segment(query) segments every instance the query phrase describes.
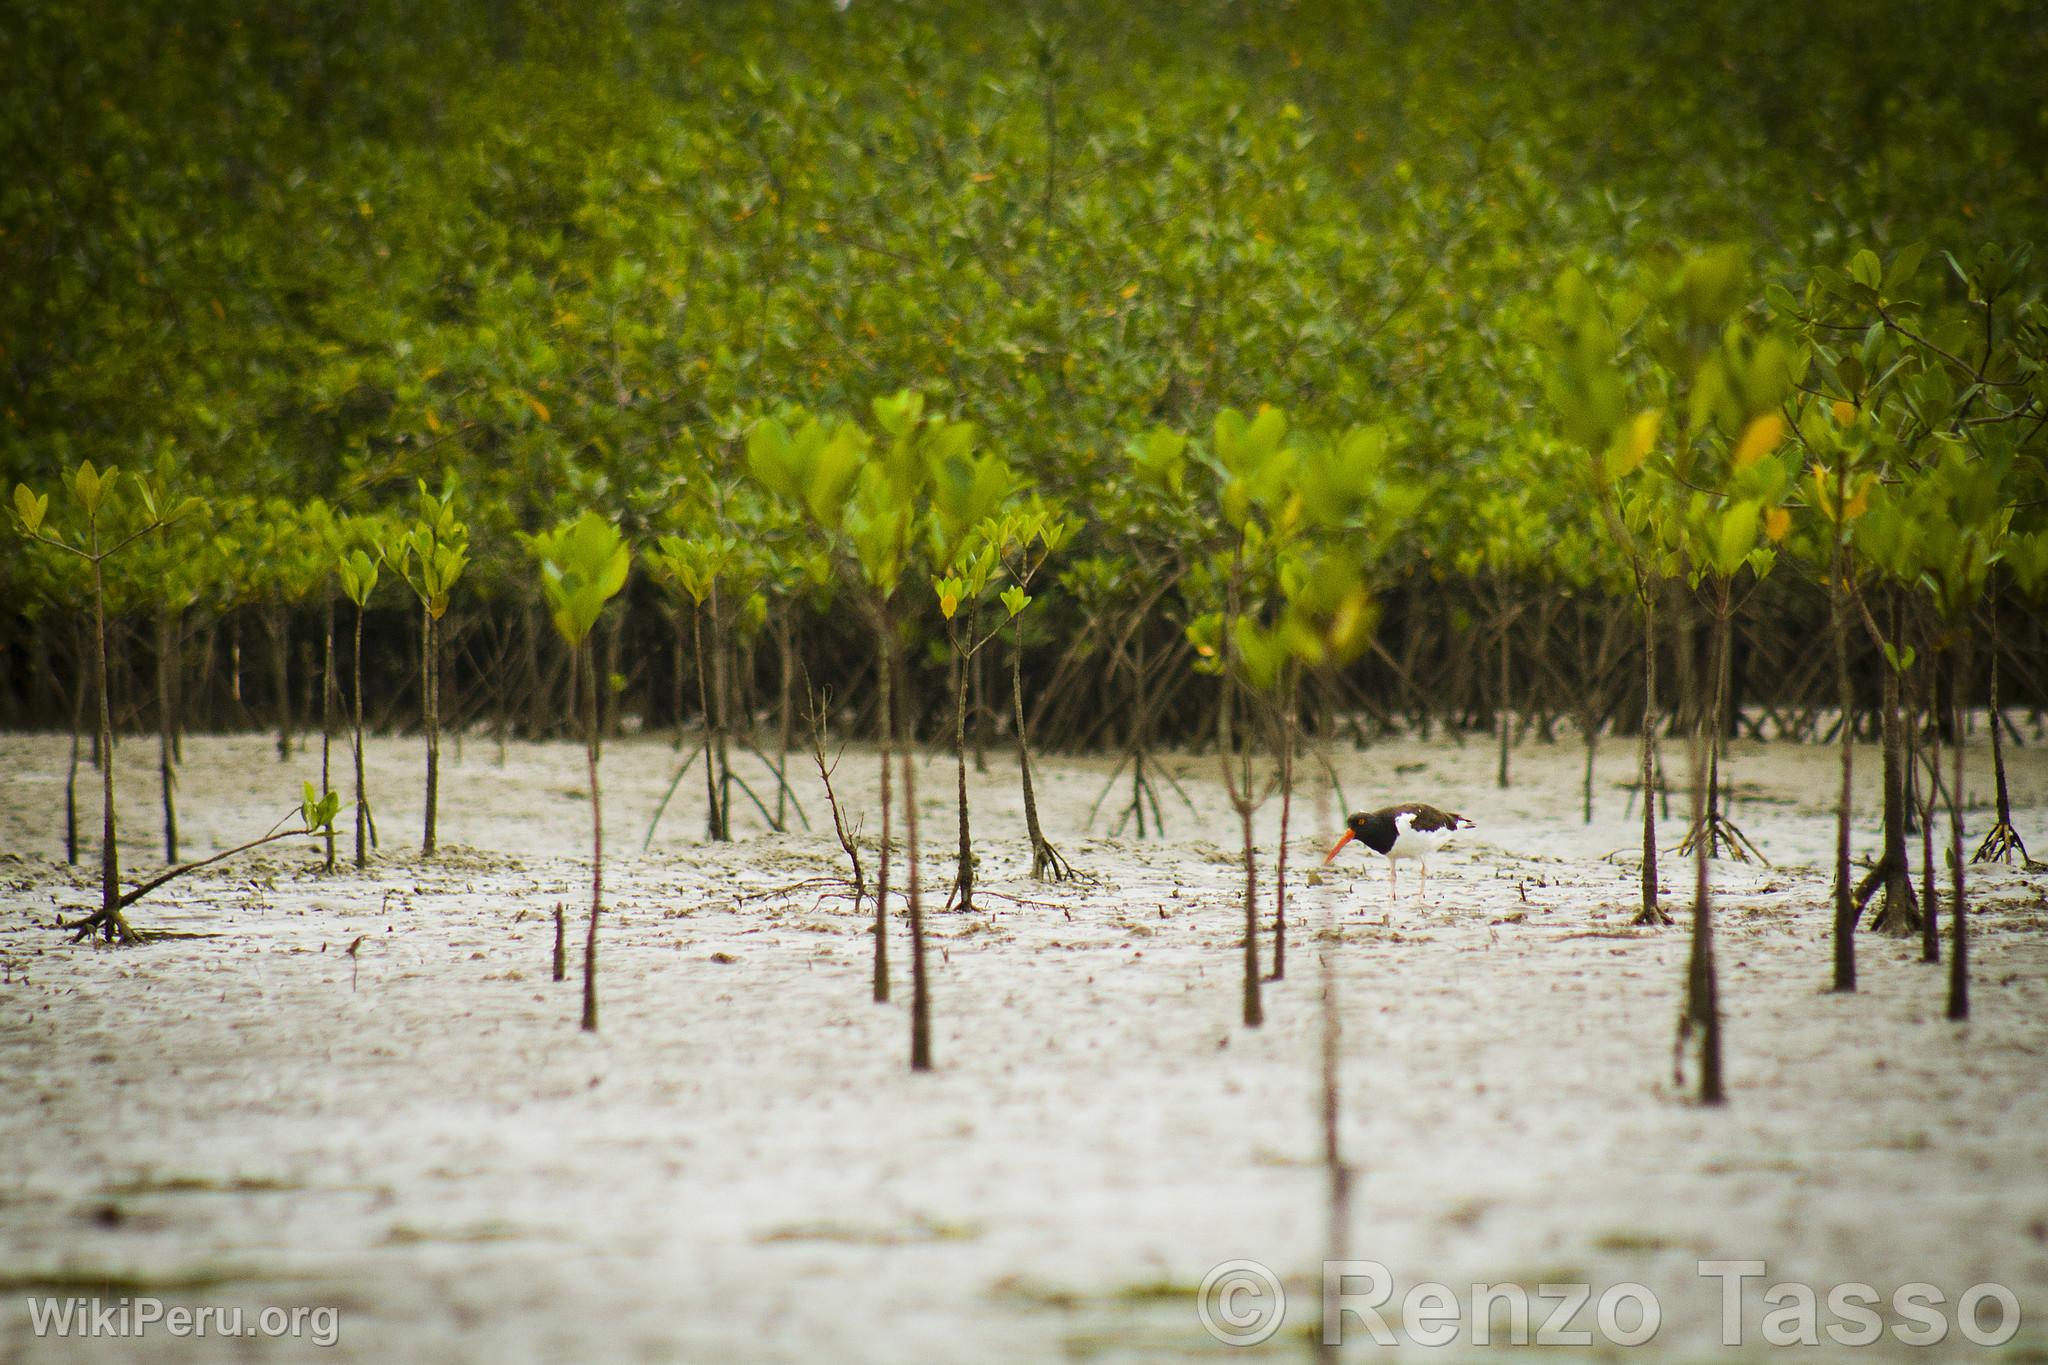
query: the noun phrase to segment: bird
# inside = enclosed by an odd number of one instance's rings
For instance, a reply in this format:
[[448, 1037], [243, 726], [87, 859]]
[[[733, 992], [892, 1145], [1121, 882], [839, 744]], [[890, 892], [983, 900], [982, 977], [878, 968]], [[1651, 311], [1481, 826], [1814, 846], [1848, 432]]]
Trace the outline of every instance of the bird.
[[1427, 860], [1459, 830], [1476, 827], [1476, 823], [1465, 816], [1422, 803], [1405, 803], [1370, 812], [1355, 813], [1348, 818], [1346, 828], [1324, 861], [1327, 867], [1354, 837], [1370, 849], [1388, 856], [1390, 872], [1390, 902], [1397, 898], [1398, 861], [1413, 858], [1421, 863], [1421, 896], [1426, 899]]

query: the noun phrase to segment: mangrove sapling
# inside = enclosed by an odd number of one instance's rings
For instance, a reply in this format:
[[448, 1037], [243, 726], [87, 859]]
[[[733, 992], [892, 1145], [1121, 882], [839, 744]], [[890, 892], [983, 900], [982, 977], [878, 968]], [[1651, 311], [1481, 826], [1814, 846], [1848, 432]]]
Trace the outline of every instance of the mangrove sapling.
[[[2016, 855], [2023, 869], [2036, 867], [2013, 823], [2002, 735], [2006, 724], [2000, 690], [2000, 657], [2004, 646], [1999, 625], [2000, 578], [1991, 579], [1988, 607], [1988, 705], [1996, 806], [1994, 823], [1973, 855], [1973, 861], [2010, 862]], [[2038, 600], [2044, 586], [2048, 586], [2048, 528], [2027, 533], [2006, 531], [2001, 562], [2010, 575], [2015, 591], [2031, 601]]]
[[[332, 788], [331, 755], [333, 732], [332, 704], [336, 688], [334, 673], [335, 635], [335, 604], [331, 586], [323, 593], [322, 610], [322, 644], [320, 714], [321, 740], [321, 786], [324, 791]], [[335, 867], [335, 835], [331, 825], [327, 832], [324, 868], [331, 873]]]
[[972, 426], [925, 415], [923, 394], [908, 389], [871, 401], [872, 412], [887, 441], [879, 444], [852, 421], [822, 421], [798, 410], [758, 420], [750, 430], [747, 447], [748, 467], [757, 481], [825, 533], [835, 574], [856, 594], [873, 636], [875, 664], [879, 681], [880, 839], [875, 907], [873, 999], [885, 1003], [889, 995], [886, 912], [890, 856], [891, 768], [898, 723], [897, 623], [893, 604], [913, 547], [912, 530], [935, 456], [972, 446]]
[[[1741, 433], [1730, 444], [1729, 457], [1711, 497], [1694, 490], [1684, 509], [1683, 540], [1695, 587], [1705, 586], [1711, 624], [1709, 675], [1701, 698], [1695, 675], [1695, 701], [1703, 701], [1707, 748], [1703, 807], [1678, 849], [1681, 857], [1704, 839], [1710, 858], [1724, 852], [1740, 861], [1769, 862], [1723, 811], [1721, 771], [1730, 708], [1732, 619], [1740, 604], [1734, 594], [1734, 579], [1746, 569], [1756, 584], [1771, 572], [1778, 554], [1774, 546], [1790, 532], [1790, 514], [1782, 507], [1791, 487], [1792, 472], [1779, 452], [1788, 428], [1776, 407], [1789, 384], [1788, 362], [1772, 338], [1746, 349], [1726, 341], [1702, 364], [1702, 376], [1717, 369], [1752, 408], [1770, 402], [1772, 409], [1748, 413], [1740, 404], [1716, 419]], [[1673, 481], [1684, 482], [1684, 471], [1674, 464]], [[1695, 482], [1706, 474], [1695, 466], [1691, 475]]]
[[418, 515], [402, 535], [382, 548], [384, 561], [395, 569], [419, 602], [422, 718], [425, 730], [426, 762], [422, 857], [435, 854], [439, 777], [440, 735], [440, 670], [439, 625], [449, 609], [451, 591], [466, 566], [468, 554], [468, 526], [456, 517], [456, 488], [451, 478], [439, 495], [430, 493], [424, 479], [418, 480]]
[[1640, 473], [1657, 443], [1664, 411], [1656, 406], [1629, 412], [1629, 379], [1615, 360], [1621, 349], [1621, 331], [1586, 279], [1576, 271], [1567, 271], [1555, 282], [1553, 311], [1544, 321], [1553, 368], [1546, 387], [1565, 436], [1588, 456], [1583, 464], [1603, 530], [1624, 555], [1643, 624], [1643, 712], [1638, 759], [1638, 790], [1643, 801], [1641, 847], [1641, 905], [1633, 923], [1645, 926], [1669, 925], [1672, 917], [1660, 906], [1656, 825], [1656, 737], [1659, 726], [1657, 604], [1662, 591], [1668, 550], [1658, 542], [1659, 520], [1651, 514], [1658, 486], [1635, 478], [1627, 504], [1623, 500], [1624, 483]]
[[367, 604], [377, 585], [379, 574], [378, 563], [360, 548], [354, 548], [339, 558], [338, 567], [343, 591], [354, 607], [351, 697], [352, 705], [352, 754], [354, 769], [354, 797], [355, 819], [354, 863], [358, 869], [366, 868], [369, 843], [371, 837], [370, 804], [365, 780], [363, 686], [363, 625]]
[[1789, 431], [1809, 459], [1807, 508], [1819, 514], [1819, 538], [1803, 537], [1793, 543], [1805, 550], [1808, 567], [1817, 573], [1827, 590], [1832, 660], [1835, 674], [1839, 760], [1834, 858], [1831, 991], [1847, 993], [1857, 990], [1854, 932], [1860, 909], [1851, 880], [1853, 780], [1855, 736], [1855, 691], [1851, 660], [1853, 582], [1861, 571], [1854, 542], [1854, 526], [1869, 504], [1857, 491], [1867, 474], [1859, 468], [1871, 449], [1868, 424], [1857, 425], [1855, 405], [1843, 400], [1825, 404], [1810, 402], [1795, 410]]
[[825, 792], [836, 839], [848, 859], [852, 871], [853, 905], [856, 914], [866, 893], [866, 882], [857, 842], [858, 828], [849, 829], [836, 795], [832, 780], [840, 758], [836, 753], [828, 764], [826, 754], [828, 740], [827, 729], [830, 700], [829, 690], [822, 692], [807, 690], [809, 697], [808, 717], [811, 753]]
[[1034, 494], [1028, 506], [1004, 522], [1004, 533], [998, 538], [1004, 565], [1013, 582], [999, 596], [1013, 630], [1011, 661], [1011, 695], [1026, 824], [1032, 850], [1031, 877], [1042, 880], [1066, 880], [1074, 874], [1070, 864], [1047, 839], [1040, 823], [1032, 775], [1029, 730], [1022, 685], [1022, 661], [1025, 645], [1023, 613], [1033, 600], [1028, 588], [1049, 557], [1064, 547], [1080, 524], [1063, 518]]
[[931, 443], [926, 472], [929, 491], [928, 530], [932, 585], [946, 626], [952, 700], [952, 745], [957, 769], [956, 800], [958, 836], [955, 882], [946, 904], [972, 914], [975, 868], [967, 778], [967, 715], [970, 666], [975, 655], [1000, 631], [1000, 625], [983, 634], [978, 631], [980, 602], [1000, 567], [1003, 532], [995, 517], [1016, 486], [1016, 477], [999, 455], [974, 456], [965, 441], [972, 438], [968, 427], [962, 440]]
[[166, 512], [162, 482], [147, 477], [131, 480], [136, 490], [133, 501], [113, 499], [119, 470], [111, 467], [102, 475], [88, 459], [64, 474], [64, 483], [84, 523], [67, 536], [48, 521], [49, 497], [17, 483], [12, 508], [18, 532], [38, 545], [47, 546], [82, 561], [89, 571], [93, 618], [92, 668], [97, 706], [97, 749], [102, 779], [101, 906], [95, 913], [63, 926], [75, 931], [81, 942], [97, 933], [111, 943], [132, 944], [142, 941], [122, 912], [133, 899], [120, 893], [116, 822], [112, 711], [108, 680], [107, 563], [146, 537], [202, 511], [205, 505], [198, 498], [187, 498]]
[[[302, 824], [295, 828], [274, 827], [260, 836], [205, 858], [174, 866], [120, 894], [115, 902], [117, 914], [159, 888], [181, 877], [267, 844], [300, 837], [320, 838], [330, 831], [340, 805], [340, 794], [333, 792], [317, 793], [312, 782], [303, 783], [303, 798], [296, 812]], [[83, 941], [101, 931], [103, 910], [73, 921], [60, 921], [58, 928], [73, 932], [77, 941]], [[142, 942], [151, 937], [150, 932], [130, 930], [124, 942]]]
[[[599, 664], [589, 638], [608, 602], [624, 587], [632, 557], [615, 524], [591, 510], [530, 538], [528, 545], [540, 562], [542, 587], [554, 626], [573, 654], [581, 655], [592, 674]], [[599, 772], [600, 717], [596, 685], [585, 687], [584, 733], [593, 830], [592, 897], [585, 949], [582, 1030], [598, 1030], [597, 961], [598, 929], [603, 897], [603, 829]]]
[[[699, 704], [703, 719], [701, 751], [707, 800], [706, 839], [720, 843], [730, 839], [729, 783], [725, 779], [723, 687], [714, 692], [712, 679], [719, 674], [709, 655], [721, 652], [721, 614], [719, 610], [719, 578], [728, 570], [738, 552], [738, 542], [732, 537], [700, 534], [687, 539], [673, 534], [661, 537], [656, 547], [643, 552], [643, 557], [662, 583], [688, 602]], [[703, 626], [707, 613], [711, 619], [711, 644], [707, 650]]]
[[1952, 683], [1950, 701], [1952, 774], [1947, 795], [1950, 820], [1948, 853], [1951, 867], [1948, 1019], [1961, 1021], [1969, 1018], [1968, 938], [1963, 825], [1966, 700], [1973, 643], [1972, 622], [2000, 549], [1998, 542], [2011, 513], [2004, 500], [1999, 464], [1946, 443], [1933, 455], [1913, 493], [1912, 513], [1919, 521], [1919, 539], [1929, 571], [1921, 579], [1938, 612], [1952, 651]]
[[1970, 1017], [1968, 962], [1968, 942], [1963, 823], [1964, 767], [1966, 747], [1964, 725], [1971, 640], [1964, 608], [1957, 616], [1964, 621], [1956, 640], [1952, 693], [1953, 741], [1951, 745], [1952, 776], [1947, 794], [1950, 823], [1949, 859], [1951, 868], [1949, 986], [1945, 1015], [1951, 1021], [1964, 1021]]

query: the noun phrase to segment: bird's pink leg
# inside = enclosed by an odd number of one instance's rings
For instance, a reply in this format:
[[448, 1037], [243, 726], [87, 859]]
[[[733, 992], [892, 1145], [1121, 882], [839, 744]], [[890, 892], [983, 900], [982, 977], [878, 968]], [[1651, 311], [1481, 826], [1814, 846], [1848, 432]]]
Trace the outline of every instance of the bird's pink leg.
[[1427, 863], [1425, 859], [1420, 862], [1420, 899], [1422, 903], [1427, 904]]
[[1390, 857], [1389, 861], [1390, 875], [1390, 904], [1396, 903], [1398, 899], [1397, 883], [1398, 879], [1398, 862]]

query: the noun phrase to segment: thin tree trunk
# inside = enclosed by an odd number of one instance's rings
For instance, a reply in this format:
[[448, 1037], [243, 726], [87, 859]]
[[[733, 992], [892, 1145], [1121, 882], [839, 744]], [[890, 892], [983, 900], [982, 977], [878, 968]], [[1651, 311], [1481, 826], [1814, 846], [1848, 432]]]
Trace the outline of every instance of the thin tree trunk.
[[159, 737], [159, 763], [166, 863], [173, 866], [180, 861], [175, 797], [176, 777], [174, 760], [175, 730], [172, 677], [176, 667], [177, 612], [171, 605], [159, 605], [156, 617], [156, 682]]
[[[1881, 694], [1884, 753], [1884, 850], [1879, 864], [1883, 872], [1884, 901], [1874, 923], [1893, 935], [1911, 934], [1916, 922], [1910, 860], [1906, 849], [1905, 768], [1905, 728], [1901, 713], [1901, 686], [1898, 670], [1887, 661]], [[1898, 592], [1895, 588], [1890, 594], [1890, 635], [1895, 651], [1903, 646], [1903, 622]]]
[[890, 1000], [886, 909], [891, 849], [891, 764], [894, 729], [893, 630], [885, 604], [875, 607], [880, 704], [880, 825], [874, 929], [873, 1001], [884, 1004]]
[[1021, 679], [1021, 659], [1024, 646], [1021, 614], [1013, 620], [1014, 634], [1011, 679], [1020, 775], [1028, 835], [1032, 848], [1032, 878], [1064, 880], [1071, 870], [1046, 839], [1040, 824], [1031, 769], [1031, 758]]
[[714, 732], [717, 722], [709, 684], [701, 621], [702, 607], [698, 605], [692, 607], [692, 633], [703, 727], [702, 749], [707, 797], [707, 838], [714, 842], [724, 842], [730, 837], [722, 806], [714, 758]]
[[1970, 1011], [1967, 954], [1968, 946], [1963, 824], [1966, 736], [1964, 725], [1971, 643], [1968, 622], [1965, 617], [1957, 645], [1951, 701], [1953, 719], [1952, 760], [1953, 775], [1949, 794], [1951, 883], [1950, 923], [1951, 927], [1950, 977], [1946, 1016], [1951, 1020], [1968, 1020]]
[[121, 914], [115, 800], [115, 756], [110, 697], [103, 573], [96, 532], [92, 541], [93, 557], [91, 561], [95, 635], [94, 668], [98, 707], [98, 729], [103, 806], [101, 848], [102, 904], [98, 929], [109, 942], [133, 943], [140, 940]]
[[918, 821], [914, 777], [915, 745], [905, 744], [901, 757], [904, 790], [907, 878], [911, 940], [912, 999], [910, 1068], [914, 1073], [932, 1070], [929, 991], [926, 966], [920, 873], [918, 861]]
[[352, 672], [355, 797], [355, 865], [359, 870], [367, 866], [367, 829], [369, 808], [365, 782], [364, 737], [364, 709], [362, 672], [364, 607], [358, 603], [355, 618]]
[[[598, 927], [602, 904], [602, 822], [598, 771], [600, 718], [596, 686], [586, 687], [588, 698], [586, 709], [586, 757], [593, 825], [592, 902], [587, 930], [584, 961], [582, 1030], [592, 1032], [598, 1030], [599, 1020], [597, 986]], [[595, 671], [596, 649], [586, 638], [583, 648], [590, 657], [591, 670]]]
[[79, 861], [79, 830], [77, 808], [77, 776], [80, 764], [81, 735], [89, 684], [86, 662], [86, 646], [82, 629], [74, 625], [75, 655], [78, 663], [72, 701], [69, 750], [65, 793], [66, 813], [66, 863], [75, 866]]
[[438, 666], [436, 641], [437, 629], [431, 610], [423, 604], [421, 642], [423, 712], [426, 728], [426, 785], [422, 857], [432, 857], [436, 850], [436, 836], [440, 742], [439, 723]]
[[279, 761], [288, 761], [292, 747], [294, 720], [289, 687], [289, 650], [290, 622], [289, 609], [284, 603], [266, 606], [264, 616], [270, 646], [278, 732], [276, 741]]
[[729, 737], [733, 730], [733, 684], [730, 655], [731, 645], [726, 633], [718, 586], [714, 579], [709, 596], [711, 620], [712, 703], [716, 717], [715, 746], [718, 774], [718, 797], [720, 839], [727, 842], [731, 839], [732, 779], [729, 758]]
[[1834, 548], [1830, 602], [1838, 701], [1841, 713], [1840, 736], [1840, 777], [1836, 831], [1833, 944], [1833, 991], [1850, 993], [1857, 989], [1854, 935], [1857, 911], [1850, 875], [1853, 787], [1854, 685], [1851, 671], [1846, 577], [1848, 569], [1842, 536], [1838, 532]]
[[779, 675], [778, 724], [778, 778], [776, 807], [775, 828], [778, 833], [785, 829], [790, 792], [786, 779], [793, 736], [793, 691], [796, 662], [792, 638], [789, 608], [776, 613]]
[[1510, 785], [1510, 750], [1512, 735], [1512, 715], [1510, 705], [1511, 676], [1510, 665], [1510, 621], [1507, 609], [1507, 592], [1504, 585], [1496, 580], [1495, 589], [1499, 624], [1498, 633], [1498, 680], [1499, 688], [1497, 700], [1499, 743], [1497, 786], [1506, 790]]
[[1273, 981], [1283, 980], [1285, 976], [1286, 939], [1286, 873], [1288, 857], [1293, 775], [1293, 755], [1296, 725], [1295, 710], [1295, 678], [1291, 666], [1283, 683], [1284, 693], [1282, 702], [1280, 760], [1281, 802], [1278, 857], [1276, 863], [1276, 912], [1273, 931]]
[[1655, 606], [1656, 584], [1638, 583], [1644, 623], [1644, 707], [1640, 748], [1639, 775], [1643, 807], [1642, 832], [1641, 908], [1634, 921], [1638, 924], [1664, 925], [1672, 920], [1658, 903], [1658, 855], [1656, 831], [1655, 740], [1659, 717], [1657, 694], [1657, 639]]
[[[320, 723], [321, 727], [321, 794], [323, 798], [331, 788], [332, 700], [335, 691], [334, 674], [334, 627], [335, 605], [331, 588], [323, 598], [323, 653], [321, 671]], [[335, 867], [336, 834], [330, 821], [325, 838], [325, 871], [332, 872]]]
[[[1718, 985], [1714, 954], [1710, 874], [1711, 840], [1695, 840], [1693, 852], [1695, 867], [1695, 900], [1688, 970], [1687, 1019], [1680, 1032], [1681, 1042], [1695, 1028], [1700, 1031], [1700, 1103], [1716, 1105], [1725, 1101], [1722, 1079]], [[1709, 721], [1705, 709], [1698, 704], [1698, 668], [1689, 651], [1684, 655], [1686, 710], [1692, 718], [1691, 748], [1694, 828], [1698, 829], [1706, 814], [1706, 750]]]
[[967, 776], [966, 717], [968, 694], [968, 659], [961, 650], [957, 623], [949, 622], [949, 633], [952, 637], [954, 710], [953, 741], [957, 773], [958, 840], [956, 883], [959, 895], [959, 909], [964, 913], [972, 913], [974, 875]]

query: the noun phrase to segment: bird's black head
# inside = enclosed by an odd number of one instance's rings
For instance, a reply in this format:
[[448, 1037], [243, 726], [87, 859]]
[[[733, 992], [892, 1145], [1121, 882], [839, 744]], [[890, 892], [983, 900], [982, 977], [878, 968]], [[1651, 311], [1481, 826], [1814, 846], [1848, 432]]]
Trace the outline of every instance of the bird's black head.
[[1354, 813], [1347, 819], [1345, 832], [1326, 858], [1326, 864], [1335, 859], [1345, 845], [1355, 839], [1374, 851], [1383, 853], [1392, 847], [1397, 832], [1391, 818], [1384, 812]]

